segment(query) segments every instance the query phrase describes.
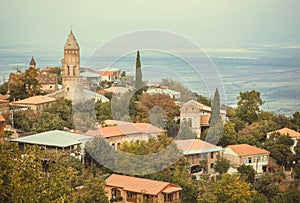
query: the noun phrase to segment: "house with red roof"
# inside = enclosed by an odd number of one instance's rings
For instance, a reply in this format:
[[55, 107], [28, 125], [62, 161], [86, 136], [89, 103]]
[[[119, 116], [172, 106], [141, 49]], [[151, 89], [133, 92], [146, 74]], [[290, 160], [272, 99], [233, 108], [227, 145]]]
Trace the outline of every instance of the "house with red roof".
[[181, 193], [182, 189], [180, 186], [167, 182], [160, 181], [141, 178], [133, 177], [122, 175], [113, 174], [105, 180], [105, 189], [107, 197], [111, 200], [119, 200], [119, 202], [130, 203], [154, 202], [159, 203], [181, 203]]
[[290, 147], [290, 148], [294, 155], [295, 153], [294, 148], [295, 148], [297, 144], [300, 140], [300, 133], [294, 130], [287, 128], [283, 128], [275, 131], [269, 132], [267, 134], [267, 138], [269, 139], [276, 136], [273, 136], [277, 134], [284, 136], [289, 136], [294, 142], [293, 146]]
[[234, 145], [230, 145], [225, 148], [222, 156], [230, 161], [231, 167], [236, 168], [242, 165], [247, 165], [252, 166], [256, 173], [262, 173], [267, 171], [269, 163], [269, 158], [270, 152], [264, 149], [258, 148], [257, 147], [246, 144], [238, 144]]
[[101, 138], [105, 138], [114, 149], [117, 149], [123, 142], [138, 141], [136, 142], [143, 141], [148, 141], [150, 137], [151, 138], [156, 136], [161, 133], [166, 133], [166, 130], [161, 129], [151, 124], [147, 123], [124, 123], [119, 125], [100, 128], [95, 130], [91, 130], [85, 133], [85, 135]]
[[56, 99], [51, 97], [43, 96], [34, 96], [22, 100], [11, 102], [10, 105], [12, 109], [31, 109], [35, 112], [43, 112], [45, 108], [50, 107], [56, 102]]
[[221, 154], [223, 150], [223, 148], [209, 143], [199, 139], [188, 139], [186, 140], [174, 140], [177, 145], [178, 149], [180, 149], [183, 153], [189, 163], [191, 167], [191, 174], [196, 175], [200, 175], [199, 172], [203, 173], [204, 172], [201, 167], [199, 163], [203, 160], [207, 160], [207, 173], [210, 174], [215, 174], [214, 165], [217, 159]]

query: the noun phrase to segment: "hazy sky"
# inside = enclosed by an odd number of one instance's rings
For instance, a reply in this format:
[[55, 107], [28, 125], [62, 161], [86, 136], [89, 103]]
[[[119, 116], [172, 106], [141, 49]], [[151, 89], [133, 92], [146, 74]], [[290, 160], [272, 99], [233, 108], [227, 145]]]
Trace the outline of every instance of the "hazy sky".
[[81, 45], [100, 44], [126, 32], [147, 29], [161, 29], [177, 33], [184, 36], [200, 45], [209, 46], [221, 46], [226, 43], [283, 43], [300, 44], [300, 0], [262, 0], [258, 1], [250, 0], [149, 0], [145, 1], [139, 0], [45, 0], [0, 0], [0, 21], [1, 27], [0, 42], [22, 42], [34, 39], [35, 43], [40, 43], [44, 46], [51, 46], [55, 44], [62, 45], [65, 41], [71, 26]]

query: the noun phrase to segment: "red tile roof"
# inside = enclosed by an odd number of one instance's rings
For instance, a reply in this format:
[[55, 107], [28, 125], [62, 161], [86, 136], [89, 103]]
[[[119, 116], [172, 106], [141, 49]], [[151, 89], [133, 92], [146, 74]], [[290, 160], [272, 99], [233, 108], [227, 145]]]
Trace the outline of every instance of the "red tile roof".
[[270, 154], [270, 152], [264, 149], [258, 148], [257, 147], [246, 144], [238, 144], [236, 145], [229, 145], [228, 148], [229, 148], [233, 151], [240, 157], [244, 156], [248, 156], [260, 154]]
[[203, 153], [222, 150], [222, 148], [204, 141], [199, 139], [188, 139], [186, 140], [175, 140], [175, 144], [176, 143], [178, 148], [183, 151], [184, 154], [190, 154]]
[[289, 135], [291, 137], [299, 137], [300, 139], [300, 133], [295, 131], [296, 130], [294, 130], [287, 128], [283, 128], [281, 129], [267, 133], [268, 134], [279, 133], [281, 135]]
[[31, 97], [21, 100], [9, 103], [12, 105], [25, 104], [30, 105], [35, 104], [33, 105], [47, 103], [49, 102], [53, 102], [57, 100], [56, 99], [51, 97], [43, 96], [35, 96]]
[[170, 182], [165, 182], [141, 178], [127, 176], [121, 175], [113, 174], [108, 178], [107, 178], [105, 182], [107, 187], [108, 186], [122, 188], [123, 190], [133, 192], [139, 193], [144, 192], [142, 193], [153, 195], [157, 195], [161, 192], [170, 193], [182, 190], [182, 188], [181, 187], [174, 184], [168, 183]]
[[84, 134], [91, 136], [102, 137], [106, 138], [118, 136], [123, 136], [133, 134], [137, 134], [144, 133], [148, 134], [153, 133], [158, 133], [165, 132], [165, 130], [159, 128], [153, 125], [146, 123], [131, 123], [127, 124], [122, 124], [122, 125], [106, 127], [95, 130], [91, 130]]

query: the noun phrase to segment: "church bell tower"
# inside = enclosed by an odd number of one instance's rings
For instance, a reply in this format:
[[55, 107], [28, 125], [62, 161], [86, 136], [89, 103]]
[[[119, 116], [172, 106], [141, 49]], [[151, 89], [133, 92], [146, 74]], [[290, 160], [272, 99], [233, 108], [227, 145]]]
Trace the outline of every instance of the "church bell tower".
[[82, 92], [82, 80], [80, 76], [80, 48], [74, 35], [73, 34], [72, 30], [71, 30], [66, 43], [64, 47], [64, 57], [62, 60], [62, 82], [64, 93], [64, 97], [67, 99], [73, 100], [76, 98], [74, 97], [79, 97]]

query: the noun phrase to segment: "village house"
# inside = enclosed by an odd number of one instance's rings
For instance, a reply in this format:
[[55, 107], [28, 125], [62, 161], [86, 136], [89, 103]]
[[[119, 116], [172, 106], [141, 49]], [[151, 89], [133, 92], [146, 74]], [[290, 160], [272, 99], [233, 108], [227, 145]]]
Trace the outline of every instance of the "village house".
[[81, 72], [80, 75], [83, 79], [84, 90], [85, 89], [94, 90], [92, 91], [96, 90], [97, 86], [101, 83], [101, 75], [97, 73], [87, 71], [85, 72]]
[[146, 123], [127, 123], [116, 126], [113, 126], [105, 127], [95, 130], [91, 130], [85, 133], [85, 135], [101, 138], [105, 138], [108, 142], [114, 149], [118, 149], [118, 148], [123, 142], [138, 141], [136, 142], [143, 141], [148, 141], [150, 137], [151, 138], [156, 136], [161, 133], [166, 133], [166, 130], [161, 129], [153, 125]]
[[223, 148], [209, 143], [199, 139], [189, 139], [185, 140], [174, 140], [177, 145], [178, 149], [180, 149], [183, 153], [190, 165], [191, 171], [191, 173], [195, 175], [195, 173], [204, 173], [204, 171], [200, 165], [201, 161], [205, 160], [207, 164], [206, 169], [206, 173], [211, 174], [212, 174], [216, 173], [214, 169], [214, 165], [217, 159], [221, 154], [223, 150]]
[[113, 86], [105, 89], [104, 88], [104, 92], [112, 92], [114, 96], [119, 97], [123, 96], [124, 94], [130, 91], [130, 89], [126, 87]]
[[92, 139], [90, 136], [88, 136], [57, 130], [51, 130], [53, 131], [49, 131], [35, 134], [18, 138], [10, 140], [13, 142], [17, 142], [21, 150], [25, 149], [27, 145], [37, 145], [43, 147], [45, 148], [43, 149], [51, 149], [65, 151], [69, 151], [71, 156], [72, 155], [80, 159], [80, 160], [84, 160], [84, 146], [86, 142]]
[[289, 136], [294, 142], [294, 143], [290, 148], [293, 153], [294, 154], [295, 154], [295, 150], [294, 149], [299, 141], [300, 139], [300, 133], [294, 130], [287, 128], [283, 128], [275, 131], [269, 132], [267, 134], [267, 139], [273, 138], [271, 137], [277, 134], [284, 136]]
[[18, 109], [32, 109], [35, 113], [42, 112], [43, 112], [45, 108], [50, 107], [56, 102], [56, 99], [51, 97], [43, 96], [34, 96], [22, 100], [11, 102], [10, 105], [11, 109], [15, 110]]
[[37, 79], [39, 83], [41, 86], [41, 91], [44, 93], [52, 93], [58, 90], [58, 81], [57, 74], [52, 73], [48, 73], [44, 72], [43, 74], [39, 74], [37, 77]]
[[105, 189], [107, 197], [111, 200], [118, 200], [125, 203], [141, 203], [145, 202], [162, 203], [181, 203], [181, 194], [182, 188], [179, 186], [171, 183], [141, 178], [127, 176], [121, 175], [113, 174], [105, 180]]
[[230, 165], [235, 169], [240, 166], [244, 164], [245, 165], [252, 166], [255, 171], [259, 174], [267, 171], [269, 163], [269, 158], [270, 152], [264, 149], [258, 148], [254, 146], [251, 146], [247, 144], [237, 144], [235, 145], [230, 145], [225, 148], [223, 153], [223, 157], [230, 161]]
[[172, 98], [172, 99], [176, 99], [178, 100], [181, 96], [181, 92], [169, 89], [167, 86], [160, 86], [156, 87], [148, 87], [147, 91], [145, 91], [149, 94], [165, 94]]
[[102, 69], [98, 71], [95, 71], [101, 75], [101, 81], [112, 82], [119, 82], [121, 78], [121, 70], [117, 68], [109, 67]]
[[[211, 114], [211, 107], [205, 105], [197, 102], [193, 100], [190, 100], [182, 105], [180, 109], [180, 123], [187, 122], [188, 126], [196, 133], [198, 138], [200, 138], [201, 132], [208, 128], [209, 128], [209, 122]], [[220, 110], [220, 115], [224, 124], [226, 121], [226, 110]]]

